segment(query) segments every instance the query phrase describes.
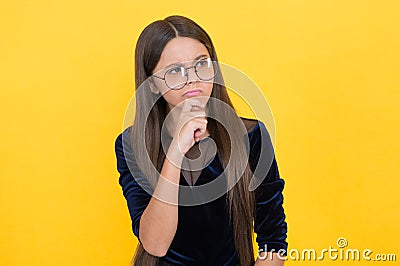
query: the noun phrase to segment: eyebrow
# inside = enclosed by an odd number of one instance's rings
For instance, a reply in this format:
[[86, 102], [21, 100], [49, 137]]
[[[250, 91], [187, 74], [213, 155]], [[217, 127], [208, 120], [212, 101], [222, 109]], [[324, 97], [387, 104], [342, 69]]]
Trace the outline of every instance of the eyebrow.
[[[205, 57], [209, 57], [208, 55], [204, 54], [200, 54], [200, 55], [193, 59], [194, 60], [188, 60], [191, 61], [195, 61]], [[175, 63], [173, 63], [168, 65], [165, 67], [163, 68], [168, 68], [172, 66], [182, 64], [179, 62]]]

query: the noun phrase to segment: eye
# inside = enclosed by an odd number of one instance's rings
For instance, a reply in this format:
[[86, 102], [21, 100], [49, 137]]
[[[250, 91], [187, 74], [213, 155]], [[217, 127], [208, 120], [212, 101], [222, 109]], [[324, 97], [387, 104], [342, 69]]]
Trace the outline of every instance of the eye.
[[206, 67], [204, 66], [210, 67], [211, 63], [209, 58], [205, 58], [200, 60], [196, 63], [196, 66], [201, 67]]
[[170, 69], [169, 69], [167, 73], [170, 75], [183, 75], [184, 72], [183, 67], [175, 67]]

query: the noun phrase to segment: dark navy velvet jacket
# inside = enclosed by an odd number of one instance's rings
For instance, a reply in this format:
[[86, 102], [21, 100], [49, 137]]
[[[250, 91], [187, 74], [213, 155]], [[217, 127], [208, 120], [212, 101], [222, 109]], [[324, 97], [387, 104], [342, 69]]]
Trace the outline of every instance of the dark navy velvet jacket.
[[[229, 223], [229, 219], [226, 207], [226, 194], [211, 202], [195, 206], [178, 206], [178, 227], [174, 238], [166, 255], [160, 258], [160, 262], [167, 262], [174, 265], [222, 265], [226, 266], [241, 265], [234, 246], [233, 231]], [[257, 235], [256, 239], [259, 249], [265, 251], [277, 251], [282, 250], [287, 251], [287, 225], [283, 205], [283, 196], [284, 180], [280, 177], [275, 156], [273, 155], [272, 164], [261, 184], [255, 191], [256, 205], [254, 221], [254, 230]], [[140, 173], [140, 169], [132, 170], [131, 164], [126, 163], [134, 158], [125, 158], [126, 150], [130, 148], [130, 127], [117, 137], [115, 144], [115, 149], [117, 160], [117, 169], [120, 174], [119, 181], [131, 216], [133, 233], [139, 240], [139, 224], [140, 218], [151, 197], [136, 181], [134, 177], [136, 173]], [[261, 134], [269, 134], [263, 122], [259, 121], [248, 133], [250, 147], [249, 160], [250, 168], [253, 172], [258, 163], [263, 163], [260, 158], [261, 140]], [[208, 183], [220, 175], [223, 169], [217, 155], [212, 162], [203, 169], [195, 185]], [[189, 185], [181, 173], [180, 185]]]

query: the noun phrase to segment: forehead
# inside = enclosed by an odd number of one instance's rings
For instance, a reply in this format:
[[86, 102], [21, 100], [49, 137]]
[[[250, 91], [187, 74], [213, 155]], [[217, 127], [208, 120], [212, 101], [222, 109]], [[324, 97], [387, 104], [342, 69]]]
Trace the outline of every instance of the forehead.
[[176, 37], [167, 43], [161, 55], [158, 63], [156, 69], [161, 69], [171, 64], [182, 62], [190, 61], [194, 60], [198, 56], [203, 54], [207, 56], [210, 56], [206, 47], [202, 43], [195, 39], [186, 37]]

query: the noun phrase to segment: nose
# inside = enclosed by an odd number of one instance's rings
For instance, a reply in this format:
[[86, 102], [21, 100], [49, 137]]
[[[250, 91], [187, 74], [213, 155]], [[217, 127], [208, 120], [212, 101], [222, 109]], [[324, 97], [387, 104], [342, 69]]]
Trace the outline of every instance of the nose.
[[191, 68], [187, 68], [187, 73], [188, 79], [187, 83], [190, 84], [190, 83], [198, 81], [199, 79], [195, 71], [195, 68], [193, 67], [189, 67]]

